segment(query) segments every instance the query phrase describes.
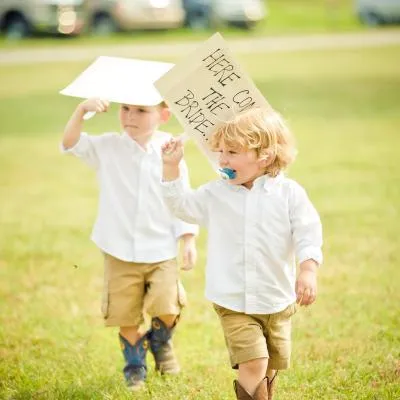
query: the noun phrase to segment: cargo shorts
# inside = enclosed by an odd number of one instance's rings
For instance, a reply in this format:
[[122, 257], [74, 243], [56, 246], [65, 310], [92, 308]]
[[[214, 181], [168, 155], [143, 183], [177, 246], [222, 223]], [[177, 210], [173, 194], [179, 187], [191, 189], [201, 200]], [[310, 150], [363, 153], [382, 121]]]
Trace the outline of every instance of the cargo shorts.
[[151, 264], [142, 263], [126, 262], [105, 253], [104, 258], [104, 281], [102, 307], [102, 312], [106, 326], [139, 326], [145, 321], [145, 313], [151, 317], [166, 315], [179, 315], [186, 304], [186, 295], [183, 287], [179, 279], [179, 272], [176, 259], [173, 259]]
[[296, 305], [292, 304], [283, 310], [277, 313], [265, 315], [261, 314], [247, 314], [230, 310], [216, 304], [212, 304], [220, 320], [224, 334], [232, 368], [237, 369], [239, 364], [252, 360], [260, 358], [268, 358], [268, 368], [277, 370], [289, 368], [291, 351], [291, 318], [296, 311]]

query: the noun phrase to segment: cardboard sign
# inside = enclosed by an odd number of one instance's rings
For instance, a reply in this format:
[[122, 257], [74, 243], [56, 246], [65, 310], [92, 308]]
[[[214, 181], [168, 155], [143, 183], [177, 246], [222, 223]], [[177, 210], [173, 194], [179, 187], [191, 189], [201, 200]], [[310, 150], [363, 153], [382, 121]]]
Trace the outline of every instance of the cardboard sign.
[[270, 105], [234, 58], [226, 43], [220, 34], [216, 33], [185, 59], [177, 64], [159, 79], [154, 84], [177, 118], [184, 128], [186, 134], [193, 139], [215, 168], [218, 168], [217, 156], [209, 148], [208, 142], [212, 133], [222, 124], [232, 119], [236, 114], [254, 107], [265, 108], [270, 108]]

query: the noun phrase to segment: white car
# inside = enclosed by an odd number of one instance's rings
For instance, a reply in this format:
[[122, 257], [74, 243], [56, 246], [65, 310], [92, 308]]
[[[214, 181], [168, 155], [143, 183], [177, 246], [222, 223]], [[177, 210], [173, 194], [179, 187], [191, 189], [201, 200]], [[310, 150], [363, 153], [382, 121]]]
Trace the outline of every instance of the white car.
[[400, 0], [358, 0], [356, 3], [356, 11], [359, 18], [362, 23], [373, 26], [379, 25], [387, 23], [393, 23], [400, 22]]
[[82, 30], [84, 22], [84, 9], [83, 0], [0, 0], [0, 30], [7, 38], [14, 39], [18, 39], [27, 36], [32, 33], [39, 32], [62, 34], [64, 35], [77, 34]]
[[88, 30], [95, 34], [105, 35], [118, 30], [125, 31], [140, 29], [161, 29], [176, 28], [183, 25], [185, 15], [181, 0], [85, 0], [87, 7]]

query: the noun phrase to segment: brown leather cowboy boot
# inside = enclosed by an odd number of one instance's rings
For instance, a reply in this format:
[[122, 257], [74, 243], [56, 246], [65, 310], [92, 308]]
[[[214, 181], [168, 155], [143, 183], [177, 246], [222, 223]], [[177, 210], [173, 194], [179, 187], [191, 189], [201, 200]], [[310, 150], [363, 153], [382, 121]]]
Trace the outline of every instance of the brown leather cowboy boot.
[[269, 392], [268, 378], [266, 377], [260, 382], [253, 396], [253, 399], [256, 400], [268, 400], [270, 399]]
[[234, 380], [233, 385], [234, 383], [234, 388], [236, 396], [238, 400], [251, 400], [253, 399], [251, 395], [243, 388], [237, 380]]
[[234, 382], [234, 387], [236, 395], [238, 400], [269, 400], [268, 389], [268, 379], [266, 376], [259, 384], [253, 396], [250, 395], [240, 384], [236, 379]]
[[270, 381], [268, 378], [268, 400], [272, 400], [276, 384], [278, 371], [277, 370], [274, 376]]

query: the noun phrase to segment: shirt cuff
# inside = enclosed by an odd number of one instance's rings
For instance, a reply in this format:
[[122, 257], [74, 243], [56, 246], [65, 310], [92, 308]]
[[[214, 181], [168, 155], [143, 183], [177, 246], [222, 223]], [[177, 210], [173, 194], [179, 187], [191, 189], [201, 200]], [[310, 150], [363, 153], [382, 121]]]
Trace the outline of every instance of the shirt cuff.
[[88, 136], [86, 133], [82, 132], [76, 144], [73, 146], [69, 148], [65, 148], [61, 142], [59, 145], [60, 152], [63, 154], [71, 154], [78, 155], [85, 151], [87, 149], [88, 145]]
[[164, 196], [169, 197], [173, 197], [180, 194], [184, 192], [184, 184], [183, 179], [184, 178], [180, 177], [175, 180], [171, 181], [161, 181], [162, 191]]
[[299, 265], [300, 264], [305, 261], [311, 259], [317, 262], [318, 266], [320, 266], [321, 265], [323, 261], [323, 257], [322, 253], [321, 248], [317, 247], [312, 247], [310, 246], [300, 251], [297, 257]]
[[175, 232], [176, 238], [180, 238], [182, 236], [186, 234], [192, 234], [195, 236], [197, 236], [199, 232], [199, 230], [198, 225], [190, 224], [180, 221], [182, 222], [175, 227]]

